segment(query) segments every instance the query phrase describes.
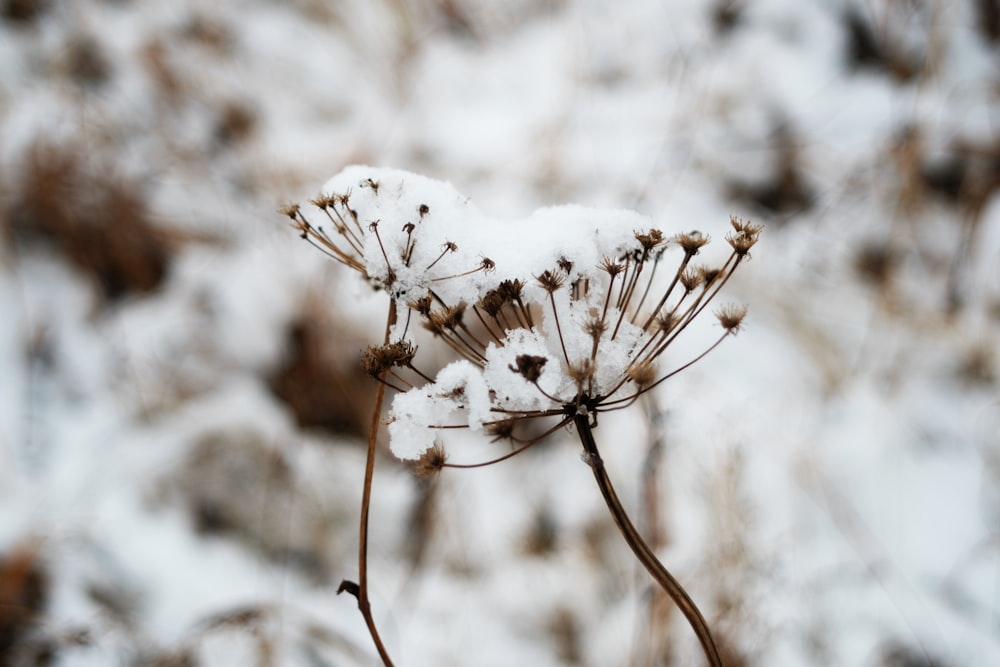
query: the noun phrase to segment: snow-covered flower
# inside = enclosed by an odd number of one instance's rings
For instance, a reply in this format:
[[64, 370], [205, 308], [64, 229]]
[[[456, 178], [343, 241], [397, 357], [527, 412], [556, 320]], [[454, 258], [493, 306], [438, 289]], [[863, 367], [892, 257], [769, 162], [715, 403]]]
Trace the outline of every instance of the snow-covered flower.
[[[720, 267], [695, 266], [692, 261], [709, 239], [696, 231], [667, 236], [640, 213], [565, 206], [542, 209], [521, 220], [500, 221], [487, 218], [449, 184], [401, 171], [352, 166], [329, 181], [313, 204], [327, 217], [323, 226], [310, 223], [298, 206], [285, 209], [303, 236], [389, 294], [400, 313], [386, 345], [370, 347], [363, 359], [368, 372], [397, 389], [388, 426], [393, 453], [404, 459], [417, 459], [434, 446], [441, 428], [460, 426], [512, 441], [516, 452], [539, 441], [536, 420], [549, 420], [546, 436], [585, 414], [594, 422], [601, 412], [621, 409], [698, 359], [739, 328], [746, 310], [727, 305], [717, 312], [723, 333], [701, 355], [676, 369], [660, 368], [666, 349], [713, 300], [755, 244], [761, 227], [734, 218], [727, 240], [733, 251]], [[416, 366], [412, 324], [415, 318], [460, 358], [439, 371], [434, 379]]]

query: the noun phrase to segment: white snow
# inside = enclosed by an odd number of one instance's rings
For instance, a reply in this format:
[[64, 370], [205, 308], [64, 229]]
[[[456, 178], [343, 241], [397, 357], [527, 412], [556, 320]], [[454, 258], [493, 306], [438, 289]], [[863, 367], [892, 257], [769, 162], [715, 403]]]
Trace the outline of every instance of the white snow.
[[[705, 358], [623, 412], [601, 414], [595, 434], [622, 499], [647, 535], [654, 507], [662, 534], [657, 553], [752, 665], [885, 664], [894, 646], [908, 653], [907, 664], [1000, 665], [997, 512], [1000, 483], [1000, 212], [991, 189], [978, 204], [926, 186], [927, 171], [957, 155], [987, 184], [996, 170], [996, 44], [986, 39], [976, 3], [800, 0], [745, 1], [729, 30], [716, 25], [717, 2], [630, 0], [618, 3], [353, 0], [275, 4], [247, 0], [122, 3], [48, 2], [34, 21], [0, 17], [0, 227], [21, 219], [18, 197], [38, 144], [71, 150], [88, 170], [141, 191], [175, 256], [159, 289], [106, 304], [89, 273], [21, 234], [0, 234], [0, 598], [11, 590], [10, 554], [36, 553], [52, 581], [33, 635], [56, 647], [58, 664], [166, 662], [188, 652], [198, 664], [238, 664], [270, 655], [276, 665], [374, 664], [374, 651], [353, 598], [333, 595], [340, 578], [355, 578], [364, 438], [303, 430], [265, 382], [288, 353], [288, 329], [310, 303], [326, 303], [330, 317], [373, 346], [383, 342], [387, 299], [397, 298], [401, 313], [431, 289], [445, 303], [470, 307], [503, 280], [519, 279], [541, 318], [488, 344], [481, 364], [458, 359], [413, 317], [391, 330], [419, 347], [416, 363], [434, 379], [387, 400], [385, 451], [410, 460], [438, 441], [456, 464], [489, 460], [512, 451], [485, 432], [500, 410], [560, 410], [576, 390], [565, 360], [589, 359], [592, 341], [583, 329], [608, 280], [600, 262], [636, 247], [635, 232], [699, 230], [713, 238], [697, 262], [724, 259], [730, 214], [766, 224], [761, 240], [719, 297], [750, 307], [744, 329]], [[650, 616], [648, 579], [621, 543], [571, 431], [562, 431], [501, 465], [443, 472], [428, 488], [387, 454], [377, 460], [370, 555], [374, 611], [398, 665], [638, 664], [661, 628], [672, 638], [667, 664], [697, 664], [697, 645], [685, 625]], [[308, 553], [268, 553], [234, 533], [203, 534], [184, 494], [168, 494], [202, 438], [248, 432], [282, 455], [269, 484], [228, 480], [245, 508], [262, 507], [258, 528], [286, 536], [315, 525], [322, 577], [309, 573]], [[337, 235], [309, 197], [349, 194], [369, 282], [301, 242], [276, 208], [297, 200], [312, 222]], [[906, 81], [876, 66], [852, 67], [843, 10], [849, 4], [883, 36], [918, 53], [919, 72]], [[788, 150], [812, 201], [778, 211], [758, 209], [739, 192], [772, 183]], [[645, 334], [626, 322], [613, 342], [606, 333], [596, 358], [596, 392], [614, 388]], [[707, 311], [657, 361], [661, 376], [696, 356], [722, 333]], [[89, 37], [109, 67], [104, 83], [84, 82], [71, 46]], [[562, 261], [574, 266], [554, 298], [565, 356], [551, 302], [536, 278]], [[512, 370], [521, 354], [546, 359], [536, 386]], [[882, 282], [859, 259], [883, 245], [891, 252]], [[898, 142], [905, 127], [917, 127], [922, 145], [907, 162]], [[254, 118], [242, 139], [225, 119], [235, 104]], [[594, 284], [589, 300], [570, 301], [567, 286], [579, 277]], [[331, 345], [350, 367], [364, 345], [337, 339]], [[260, 613], [253, 623], [210, 624], [247, 608]], [[661, 269], [667, 277], [682, 251], [668, 246]], [[371, 396], [375, 381], [348, 385], [350, 394]], [[737, 455], [743, 463], [737, 479], [725, 477]], [[288, 521], [267, 525], [287, 501]]]

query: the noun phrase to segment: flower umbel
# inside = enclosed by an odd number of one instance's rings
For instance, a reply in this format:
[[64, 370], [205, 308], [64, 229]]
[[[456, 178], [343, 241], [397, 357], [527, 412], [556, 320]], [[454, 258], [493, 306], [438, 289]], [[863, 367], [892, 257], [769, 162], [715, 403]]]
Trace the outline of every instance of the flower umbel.
[[[667, 236], [642, 215], [626, 211], [600, 211], [573, 206], [542, 209], [523, 220], [502, 222], [487, 218], [448, 184], [399, 171], [352, 167], [330, 180], [312, 203], [323, 217], [323, 224], [313, 224], [297, 204], [281, 209], [305, 239], [356, 272], [390, 299], [389, 329], [383, 345], [369, 347], [361, 359], [367, 373], [396, 392], [388, 427], [392, 451], [427, 476], [446, 468], [480, 467], [511, 458], [572, 423], [606, 502], [631, 550], [687, 617], [712, 665], [722, 665], [710, 631], [694, 603], [646, 545], [619, 502], [605, 470], [593, 433], [600, 414], [625, 408], [701, 358], [740, 329], [747, 309], [729, 304], [714, 311], [723, 331], [694, 358], [668, 366], [666, 351], [719, 294], [756, 244], [762, 227], [733, 217], [726, 239], [732, 251], [720, 265], [691, 265], [710, 239], [695, 230]], [[442, 429], [467, 428], [511, 444], [509, 451], [489, 461], [451, 463], [441, 445]], [[411, 341], [422, 327], [443, 342], [457, 358], [433, 377], [415, 365], [417, 346]], [[390, 664], [368, 614], [366, 618], [385, 663]], [[411, 328], [414, 317], [423, 325]]]
[[[664, 353], [717, 296], [757, 242], [762, 227], [733, 217], [727, 240], [733, 251], [720, 266], [696, 266], [691, 263], [710, 239], [695, 230], [668, 236], [638, 213], [566, 207], [543, 209], [524, 220], [504, 222], [487, 219], [449, 185], [404, 172], [353, 167], [331, 180], [313, 203], [324, 217], [323, 225], [311, 223], [297, 205], [284, 210], [302, 236], [359, 273], [375, 288], [386, 291], [405, 314], [390, 333], [391, 344], [368, 351], [369, 372], [403, 393], [395, 399], [389, 426], [392, 450], [402, 459], [416, 459], [435, 444], [440, 428], [460, 426], [489, 431], [502, 423], [516, 426], [524, 420], [550, 419], [556, 431], [582, 412], [595, 420], [600, 413], [625, 408], [688, 364], [668, 368]], [[465, 363], [461, 377], [487, 389], [458, 396], [415, 366], [410, 319], [415, 318]], [[723, 330], [707, 351], [738, 330], [746, 310], [728, 305], [716, 312]]]

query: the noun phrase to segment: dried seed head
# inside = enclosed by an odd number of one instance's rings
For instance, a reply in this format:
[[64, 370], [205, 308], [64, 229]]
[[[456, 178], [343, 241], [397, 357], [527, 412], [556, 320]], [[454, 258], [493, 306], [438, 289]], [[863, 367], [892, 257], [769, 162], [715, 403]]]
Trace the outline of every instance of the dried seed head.
[[753, 236], [758, 235], [763, 228], [763, 225], [753, 223], [749, 221], [745, 221], [735, 216], [730, 216], [730, 224], [737, 233], [746, 234]]
[[608, 323], [599, 317], [599, 316], [593, 315], [587, 319], [583, 326], [584, 331], [596, 342], [600, 341], [603, 335], [608, 330]]
[[641, 390], [651, 386], [656, 379], [657, 370], [654, 364], [649, 361], [644, 361], [640, 363], [630, 366], [626, 371], [626, 376]]
[[429, 311], [425, 316], [428, 321], [424, 323], [425, 328], [436, 334], [442, 334], [446, 331], [453, 331], [461, 325], [465, 310], [465, 304], [460, 304], [457, 306], [449, 307], [439, 311]]
[[429, 214], [429, 206], [425, 204], [421, 204], [418, 209], [418, 212], [421, 218]]
[[416, 353], [416, 348], [409, 341], [400, 341], [382, 346], [369, 346], [363, 353], [361, 359], [361, 366], [364, 371], [373, 377], [380, 377], [387, 371], [393, 367], [409, 366]]
[[484, 257], [481, 262], [480, 268], [487, 272], [492, 272], [495, 268], [495, 262], [488, 258]]
[[521, 280], [505, 280], [498, 286], [498, 292], [507, 300], [515, 301], [521, 297], [524, 284]]
[[564, 278], [556, 273], [548, 270], [546, 270], [539, 276], [535, 276], [536, 279], [543, 289], [550, 293], [553, 293], [562, 287], [564, 283]]
[[599, 268], [609, 274], [613, 278], [625, 270], [625, 265], [619, 261], [613, 260], [608, 257], [604, 257], [602, 260]]
[[563, 272], [567, 274], [571, 273], [573, 267], [573, 263], [565, 257], [560, 257], [557, 261], [557, 265]]
[[715, 314], [723, 328], [729, 333], [736, 333], [739, 329], [747, 313], [747, 306], [736, 304], [727, 304], [719, 309]]
[[484, 430], [487, 435], [493, 436], [495, 442], [499, 440], [506, 440], [512, 438], [516, 422], [514, 418], [510, 418], [490, 423], [484, 425]]
[[495, 317], [508, 301], [499, 289], [493, 289], [488, 292], [480, 299], [479, 306], [485, 313], [491, 317]]
[[680, 320], [680, 319], [675, 313], [662, 313], [655, 318], [655, 324], [658, 331], [665, 333], [670, 333]]
[[661, 231], [656, 229], [651, 229], [645, 234], [635, 233], [635, 237], [640, 243], [643, 248], [647, 253], [663, 243], [663, 235]]
[[707, 244], [710, 240], [710, 236], [704, 235], [698, 231], [692, 231], [687, 233], [683, 233], [676, 236], [674, 240], [684, 251], [688, 256], [693, 256], [699, 253], [701, 248]]
[[688, 293], [692, 292], [701, 284], [703, 277], [701, 271], [696, 269], [686, 269], [680, 274], [679, 279], [682, 285]]
[[706, 287], [712, 284], [721, 274], [721, 269], [717, 268], [711, 268], [706, 266], [698, 267], [698, 274]]
[[289, 203], [282, 205], [279, 209], [279, 213], [292, 219], [293, 220], [297, 220], [297, 217], [300, 211], [300, 206], [296, 203]]
[[453, 330], [459, 327], [462, 323], [466, 307], [464, 303], [448, 308], [444, 311], [442, 323], [444, 327], [449, 330]]
[[336, 197], [332, 195], [321, 194], [309, 201], [311, 204], [324, 211], [328, 208], [333, 207], [336, 202]]
[[432, 301], [429, 295], [418, 299], [408, 304], [410, 308], [418, 312], [422, 316], [429, 319], [432, 305]]
[[387, 345], [384, 349], [388, 359], [394, 366], [409, 366], [416, 354], [417, 348], [409, 341], [402, 340]]
[[437, 443], [425, 451], [413, 464], [413, 471], [418, 478], [425, 479], [429, 479], [435, 477], [444, 467], [447, 462], [447, 455], [441, 444]]
[[528, 381], [532, 383], [537, 382], [548, 359], [544, 356], [528, 355], [518, 355], [515, 360], [517, 367], [509, 365], [510, 370], [521, 375]]
[[364, 372], [373, 377], [380, 377], [390, 366], [385, 363], [385, 359], [381, 352], [381, 348], [377, 346], [369, 346], [362, 354], [360, 364]]
[[732, 247], [735, 253], [741, 257], [748, 255], [750, 250], [756, 243], [762, 229], [762, 225], [752, 223], [735, 217], [730, 217], [730, 223], [734, 230], [726, 236], [726, 240]]

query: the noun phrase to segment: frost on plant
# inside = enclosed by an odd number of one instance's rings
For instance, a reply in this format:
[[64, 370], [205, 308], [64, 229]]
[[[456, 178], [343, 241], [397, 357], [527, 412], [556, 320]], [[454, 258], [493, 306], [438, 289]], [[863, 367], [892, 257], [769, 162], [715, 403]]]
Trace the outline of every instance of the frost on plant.
[[[697, 232], [665, 233], [639, 213], [565, 206], [540, 209], [522, 220], [491, 220], [448, 184], [397, 170], [351, 167], [329, 180], [312, 204], [320, 210], [307, 217], [297, 205], [284, 210], [304, 237], [387, 293], [399, 312], [385, 346], [369, 348], [364, 361], [370, 373], [397, 390], [388, 423], [392, 450], [401, 459], [417, 459], [434, 446], [441, 427], [467, 427], [525, 448], [539, 439], [521, 439], [517, 426], [527, 420], [549, 419], [548, 435], [583, 414], [593, 421], [600, 412], [625, 408], [680, 368], [661, 368], [665, 350], [710, 303], [755, 244], [761, 227], [734, 218], [727, 240], [733, 251], [721, 266], [699, 266], [692, 261], [708, 238]], [[458, 358], [432, 377], [419, 369], [412, 334], [418, 325], [428, 330], [450, 347]], [[730, 304], [716, 312], [722, 326], [720, 336], [706, 351], [737, 330], [746, 311]]]

